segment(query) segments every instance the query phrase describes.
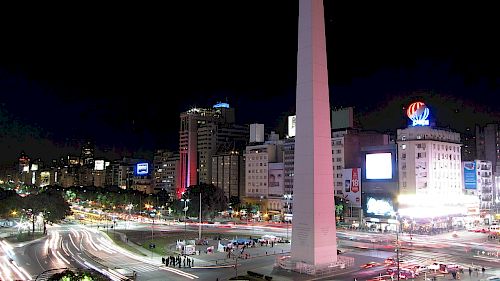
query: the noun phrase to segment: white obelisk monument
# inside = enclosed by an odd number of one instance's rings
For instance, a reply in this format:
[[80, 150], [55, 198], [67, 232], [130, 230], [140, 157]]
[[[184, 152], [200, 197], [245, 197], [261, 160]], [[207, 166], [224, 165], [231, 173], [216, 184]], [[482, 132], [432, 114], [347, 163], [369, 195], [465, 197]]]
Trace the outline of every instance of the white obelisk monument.
[[296, 126], [294, 170], [292, 242], [291, 249], [291, 261], [296, 262], [301, 262], [318, 268], [325, 267], [337, 261], [336, 233], [332, 157], [330, 110], [326, 48], [323, 0], [299, 0], [298, 48], [297, 63], [296, 110]]

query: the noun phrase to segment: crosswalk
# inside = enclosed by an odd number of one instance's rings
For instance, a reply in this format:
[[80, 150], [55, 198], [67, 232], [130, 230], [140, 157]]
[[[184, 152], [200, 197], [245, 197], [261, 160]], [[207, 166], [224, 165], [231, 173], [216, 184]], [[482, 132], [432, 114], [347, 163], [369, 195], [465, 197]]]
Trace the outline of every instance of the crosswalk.
[[[436, 253], [420, 251], [413, 251], [407, 254], [403, 254], [400, 258], [404, 263], [422, 265], [429, 265], [435, 262], [443, 263], [448, 264], [455, 264], [460, 266], [464, 268], [464, 269], [473, 266], [472, 264], [466, 263], [462, 261], [457, 260], [456, 256], [450, 254], [442, 253]], [[489, 269], [492, 267], [486, 267], [485, 265], [485, 269]]]
[[144, 272], [158, 271], [158, 266], [153, 265], [144, 263], [127, 263], [127, 265], [125, 265], [125, 267], [131, 270], [133, 270], [139, 273]]

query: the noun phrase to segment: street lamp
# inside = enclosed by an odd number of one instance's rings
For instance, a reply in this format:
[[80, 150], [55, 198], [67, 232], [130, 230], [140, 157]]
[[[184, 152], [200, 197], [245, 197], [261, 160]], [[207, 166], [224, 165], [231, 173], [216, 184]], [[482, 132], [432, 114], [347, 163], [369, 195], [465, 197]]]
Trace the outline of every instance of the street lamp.
[[185, 236], [187, 232], [187, 223], [186, 225], [187, 217], [187, 212], [188, 208], [187, 204], [190, 200], [189, 198], [187, 199], [182, 198], [181, 201], [184, 202], [184, 209], [183, 209], [185, 214], [184, 218], [185, 226]]
[[[290, 201], [288, 201], [292, 198], [292, 194], [285, 194], [284, 197], [286, 199], [287, 203], [287, 214], [290, 215]], [[287, 221], [286, 219], [285, 222], [287, 226], [287, 242], [289, 239], [289, 216], [284, 216], [287, 217]]]
[[397, 261], [397, 280], [399, 281], [400, 279], [400, 258], [399, 260], [400, 252], [399, 237], [400, 225], [399, 214], [397, 213], [395, 213], [396, 219], [396, 243]]

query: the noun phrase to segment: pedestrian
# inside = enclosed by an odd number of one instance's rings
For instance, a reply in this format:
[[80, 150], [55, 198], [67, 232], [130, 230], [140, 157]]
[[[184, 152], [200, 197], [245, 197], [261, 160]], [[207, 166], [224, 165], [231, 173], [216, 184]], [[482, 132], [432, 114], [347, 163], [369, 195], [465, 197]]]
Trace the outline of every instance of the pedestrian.
[[191, 262], [191, 267], [194, 267], [194, 259], [192, 259]]
[[482, 274], [484, 275], [485, 271], [484, 265], [481, 270], [482, 270]]
[[470, 266], [468, 270], [469, 270], [469, 276], [471, 276], [472, 270]]
[[165, 261], [165, 259], [166, 258], [162, 257], [162, 264], [163, 264], [167, 263]]
[[185, 269], [186, 265], [186, 259], [184, 256], [183, 262], [183, 266]]

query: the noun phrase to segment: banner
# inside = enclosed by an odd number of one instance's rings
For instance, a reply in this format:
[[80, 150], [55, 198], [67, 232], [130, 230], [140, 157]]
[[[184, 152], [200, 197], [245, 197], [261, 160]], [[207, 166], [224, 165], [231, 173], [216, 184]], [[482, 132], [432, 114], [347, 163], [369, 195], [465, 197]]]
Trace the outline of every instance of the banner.
[[473, 160], [468, 162], [464, 162], [464, 188], [467, 189], [476, 189], [477, 187], [476, 168], [476, 164]]
[[343, 172], [344, 187], [343, 194], [345, 199], [349, 200], [349, 206], [356, 207], [361, 207], [361, 179], [360, 181], [361, 169], [359, 168], [352, 169], [344, 169]]

